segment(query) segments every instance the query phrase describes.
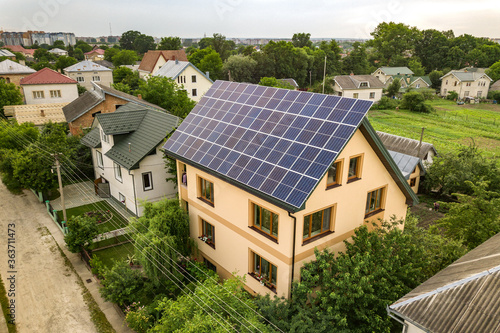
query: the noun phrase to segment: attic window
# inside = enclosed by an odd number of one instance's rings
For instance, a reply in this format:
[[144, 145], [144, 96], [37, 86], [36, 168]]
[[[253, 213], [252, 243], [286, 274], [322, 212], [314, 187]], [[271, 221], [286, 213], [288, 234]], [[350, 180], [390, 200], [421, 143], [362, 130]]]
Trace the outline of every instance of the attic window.
[[360, 85], [360, 87], [368, 87], [369, 86], [368, 82], [361, 82]]

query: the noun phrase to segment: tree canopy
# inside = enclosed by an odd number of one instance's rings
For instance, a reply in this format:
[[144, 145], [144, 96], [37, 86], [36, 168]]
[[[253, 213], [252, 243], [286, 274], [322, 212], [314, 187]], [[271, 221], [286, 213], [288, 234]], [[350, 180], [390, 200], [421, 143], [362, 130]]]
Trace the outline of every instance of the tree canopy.
[[182, 49], [182, 42], [180, 37], [163, 37], [158, 45], [158, 50], [177, 50]]
[[4, 115], [4, 106], [13, 105], [18, 105], [23, 104], [23, 96], [20, 91], [19, 87], [18, 87], [13, 83], [7, 83], [3, 80], [0, 79], [0, 120]]

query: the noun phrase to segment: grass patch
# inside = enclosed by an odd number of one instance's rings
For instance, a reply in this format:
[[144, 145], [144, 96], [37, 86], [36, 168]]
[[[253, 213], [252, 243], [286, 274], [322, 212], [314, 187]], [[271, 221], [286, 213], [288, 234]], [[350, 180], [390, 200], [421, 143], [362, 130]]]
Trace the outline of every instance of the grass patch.
[[113, 237], [108, 239], [93, 243], [90, 245], [90, 249], [92, 250], [111, 245], [117, 244], [122, 242], [127, 241], [130, 239], [130, 236], [124, 235], [119, 235], [121, 236]]
[[92, 255], [96, 255], [103, 263], [107, 268], [111, 268], [115, 261], [122, 261], [126, 260], [129, 255], [133, 255], [135, 252], [134, 243], [127, 243], [125, 244], [98, 251], [92, 252]]
[[[81, 206], [68, 209], [66, 211], [68, 219], [72, 216], [78, 216], [83, 214], [87, 212], [99, 210], [108, 210], [114, 215], [110, 221], [104, 223], [98, 224], [99, 233], [103, 233], [114, 230], [122, 228], [128, 225], [128, 221], [119, 214], [113, 207], [103, 200], [98, 202]], [[57, 213], [60, 219], [63, 220], [63, 215], [62, 211], [58, 211]]]
[[460, 146], [467, 146], [474, 141], [477, 146], [483, 150], [486, 157], [500, 157], [500, 105], [485, 104], [459, 105], [452, 101], [438, 99], [429, 102], [437, 111], [429, 114], [412, 112], [405, 110], [371, 110], [368, 114], [368, 118], [375, 130], [419, 140], [422, 126], [426, 128], [424, 135], [424, 141], [434, 144], [439, 154], [457, 150]]
[[1, 277], [0, 275], [0, 303], [4, 317], [7, 323], [8, 333], [16, 333], [17, 329], [16, 325], [9, 322], [10, 318], [10, 312], [8, 307], [9, 305], [9, 300], [7, 297], [7, 293]]

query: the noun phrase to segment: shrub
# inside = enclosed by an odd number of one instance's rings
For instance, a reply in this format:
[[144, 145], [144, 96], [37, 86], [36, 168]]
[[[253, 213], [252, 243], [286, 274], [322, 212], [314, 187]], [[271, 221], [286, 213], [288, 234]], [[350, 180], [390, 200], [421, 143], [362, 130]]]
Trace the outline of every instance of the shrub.
[[125, 262], [115, 262], [112, 268], [104, 272], [104, 278], [100, 292], [105, 300], [116, 303], [123, 308], [126, 304], [131, 304], [140, 298], [140, 294], [144, 286], [144, 280], [140, 271], [131, 269]]
[[94, 254], [90, 260], [89, 263], [91, 267], [91, 270], [92, 274], [96, 275], [99, 279], [102, 279], [106, 269], [106, 267], [100, 258], [98, 257]]
[[126, 315], [125, 319], [129, 327], [133, 330], [139, 333], [146, 333], [152, 326], [154, 322], [152, 316], [148, 313], [148, 309], [143, 305], [140, 304], [140, 302], [135, 302], [126, 308]]
[[381, 110], [396, 109], [396, 108], [399, 104], [399, 100], [393, 99], [386, 96], [382, 96], [382, 97], [378, 102], [373, 104], [372, 109], [377, 110]]
[[424, 88], [423, 89], [419, 89], [419, 93], [421, 93], [425, 100], [434, 100], [436, 97], [436, 93], [434, 89]]
[[496, 100], [498, 104], [499, 102], [500, 104], [500, 91], [490, 91], [488, 95], [488, 99]]
[[411, 111], [419, 112], [428, 113], [435, 109], [431, 106], [425, 103], [425, 99], [423, 95], [419, 92], [415, 91], [410, 91], [412, 92], [405, 93], [402, 100], [401, 104], [401, 108], [410, 110]]
[[454, 91], [450, 91], [446, 97], [446, 99], [451, 100], [457, 100], [458, 98], [458, 93]]

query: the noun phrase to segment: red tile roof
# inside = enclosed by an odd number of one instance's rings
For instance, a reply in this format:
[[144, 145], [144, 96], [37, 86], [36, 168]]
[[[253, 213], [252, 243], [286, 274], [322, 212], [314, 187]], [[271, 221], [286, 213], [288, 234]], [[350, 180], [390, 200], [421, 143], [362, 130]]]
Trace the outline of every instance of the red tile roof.
[[159, 50], [149, 51], [144, 55], [139, 67], [139, 70], [143, 70], [151, 73], [155, 66], [160, 56], [164, 57], [165, 61], [171, 60], [188, 61], [185, 51], [183, 50]]
[[37, 72], [30, 75], [22, 79], [19, 84], [23, 85], [48, 84], [75, 84], [78, 82], [74, 80], [53, 70], [49, 68], [45, 67]]
[[99, 54], [100, 55], [104, 55], [105, 51], [106, 50], [98, 49], [100, 48], [96, 49], [95, 49], [91, 51], [84, 53], [85, 55], [89, 55], [95, 53]]
[[25, 49], [23, 46], [19, 45], [5, 45], [4, 48], [8, 48], [9, 49], [13, 52], [20, 52], [20, 53], [33, 55], [35, 51], [35, 49]]

